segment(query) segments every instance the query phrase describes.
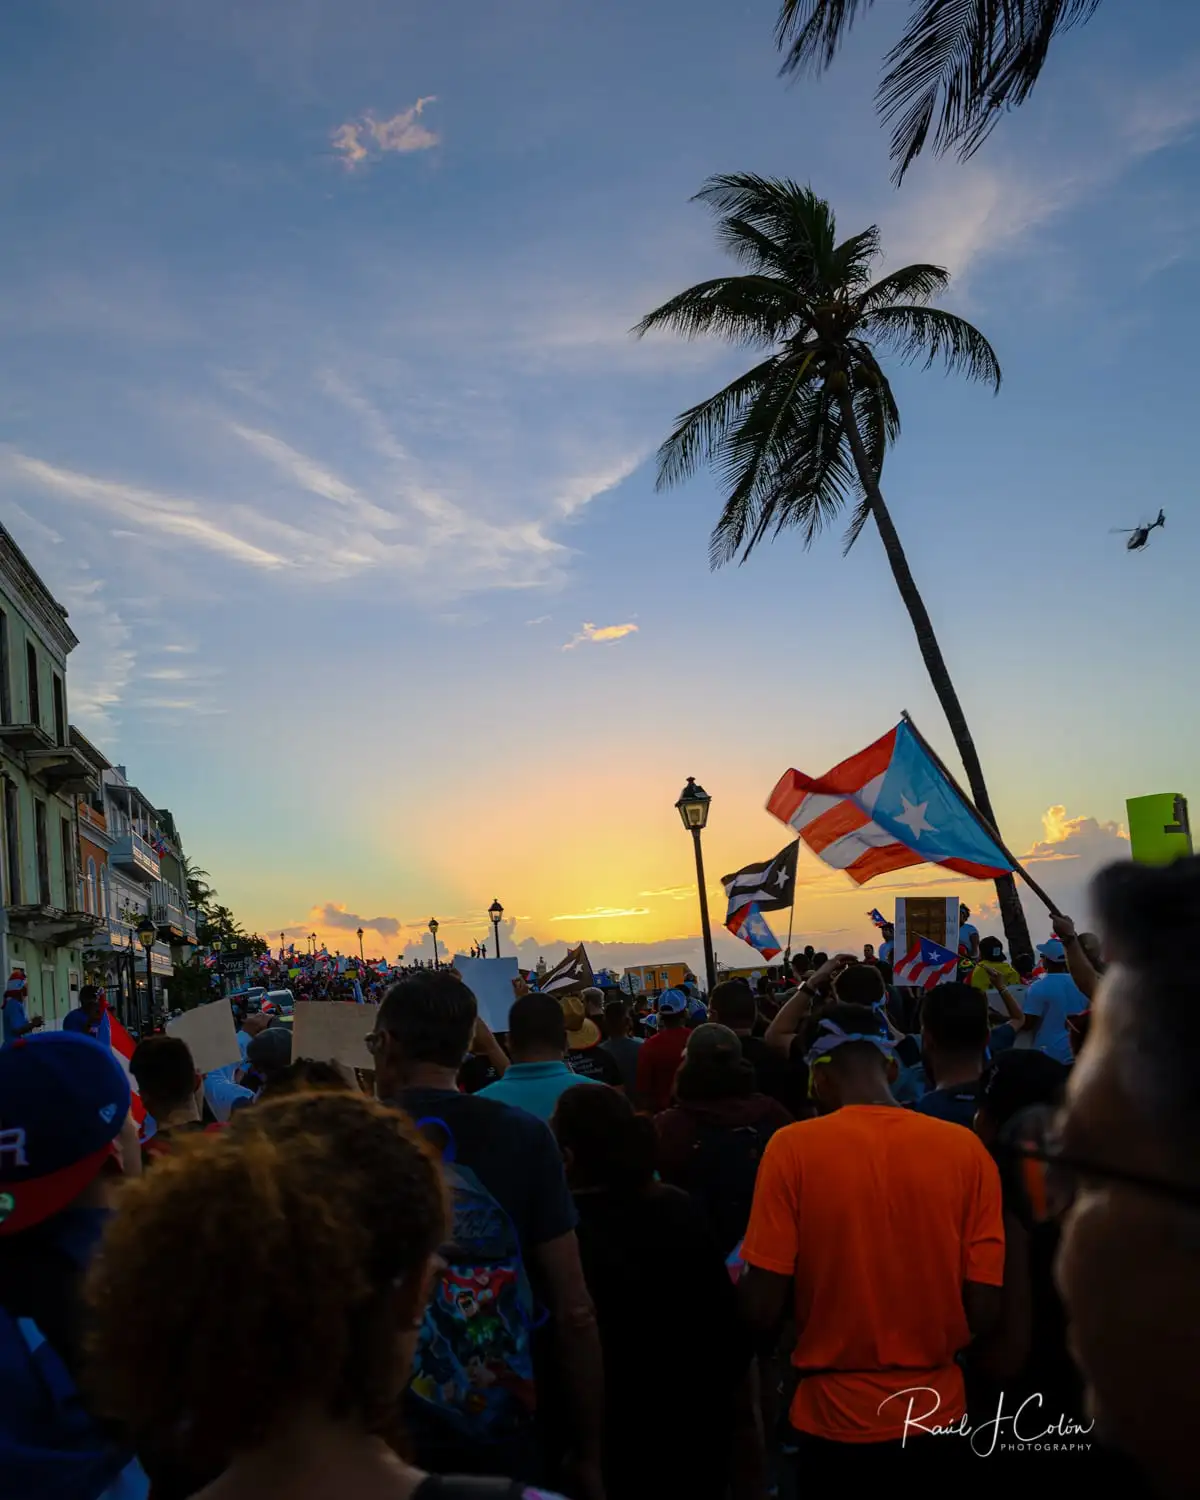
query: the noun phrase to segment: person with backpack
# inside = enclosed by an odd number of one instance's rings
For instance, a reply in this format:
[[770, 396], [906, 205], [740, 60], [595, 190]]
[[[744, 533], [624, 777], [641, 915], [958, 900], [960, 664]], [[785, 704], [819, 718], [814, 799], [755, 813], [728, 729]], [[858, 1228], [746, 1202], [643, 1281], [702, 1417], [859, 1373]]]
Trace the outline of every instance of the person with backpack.
[[[368, 1044], [375, 1063], [376, 1093], [418, 1123], [443, 1157], [452, 1194], [452, 1224], [416, 1355], [406, 1405], [406, 1423], [418, 1464], [432, 1470], [505, 1475], [536, 1484], [544, 1464], [536, 1421], [538, 1400], [561, 1386], [566, 1399], [564, 1418], [574, 1490], [580, 1500], [603, 1500], [600, 1460], [604, 1384], [594, 1307], [583, 1276], [575, 1230], [576, 1216], [559, 1151], [547, 1124], [517, 1107], [458, 1091], [456, 1078], [477, 1021], [474, 994], [452, 970], [422, 970], [393, 984], [380, 1005]], [[546, 1320], [558, 1363], [553, 1382], [534, 1379], [534, 1328]]]
[[[103, 1413], [129, 1431], [140, 1451], [169, 1449], [181, 1469], [209, 1470], [219, 1477], [183, 1492], [196, 1500], [322, 1500], [332, 1494], [356, 1500], [537, 1500], [530, 1491], [506, 1478], [465, 1480], [428, 1474], [402, 1456], [401, 1401], [423, 1331], [422, 1312], [441, 1275], [438, 1251], [447, 1234], [447, 1200], [437, 1157], [403, 1113], [346, 1089], [291, 1094], [236, 1113], [227, 1130], [197, 1137], [127, 1189], [87, 1278], [90, 1377]], [[156, 1298], [164, 1264], [170, 1267], [170, 1288]], [[230, 1329], [237, 1329], [236, 1359], [231, 1366]]]
[[0, 1495], [41, 1500], [145, 1500], [148, 1480], [132, 1452], [103, 1425], [84, 1397], [82, 1281], [109, 1215], [112, 1180], [141, 1171], [128, 1080], [109, 1047], [76, 1032], [25, 1036], [0, 1049]]
[[706, 1221], [724, 1257], [738, 1245], [749, 1219], [758, 1165], [769, 1139], [777, 1130], [794, 1122], [791, 1114], [775, 1099], [756, 1091], [754, 1069], [743, 1057], [740, 1039], [724, 1025], [709, 1022], [691, 1032], [675, 1084], [676, 1105], [656, 1117], [658, 1171], [663, 1180], [687, 1190]]

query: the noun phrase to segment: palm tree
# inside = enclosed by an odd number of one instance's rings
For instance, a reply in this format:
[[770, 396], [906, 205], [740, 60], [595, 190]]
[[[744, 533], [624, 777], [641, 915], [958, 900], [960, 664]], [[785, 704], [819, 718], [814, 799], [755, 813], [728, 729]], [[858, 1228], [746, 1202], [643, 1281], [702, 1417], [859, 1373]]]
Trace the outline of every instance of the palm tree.
[[187, 897], [189, 908], [196, 909], [202, 908], [216, 897], [217, 891], [208, 883], [210, 879], [209, 872], [199, 867], [191, 859], [186, 859], [184, 871]]
[[[1037, 82], [1053, 39], [1064, 31], [1091, 18], [1101, 0], [915, 0], [905, 33], [884, 59], [888, 69], [876, 93], [878, 113], [893, 126], [891, 156], [895, 163], [894, 180], [899, 182], [922, 149], [937, 113], [934, 149], [939, 155], [953, 146], [964, 160], [979, 148], [1005, 109], [1023, 104]], [[783, 0], [776, 28], [776, 44], [785, 54], [783, 73], [828, 69], [859, 12], [870, 8], [875, 0]]]
[[[849, 505], [853, 506], [844, 542], [848, 552], [868, 519], [873, 519], [962, 761], [975, 805], [994, 824], [991, 803], [971, 733], [879, 483], [885, 452], [900, 430], [899, 410], [875, 351], [887, 351], [904, 360], [943, 361], [948, 369], [999, 388], [1002, 373], [991, 345], [970, 323], [928, 303], [949, 284], [948, 272], [934, 265], [912, 264], [872, 282], [871, 269], [880, 254], [880, 235], [874, 226], [838, 244], [830, 204], [793, 182], [741, 174], [712, 177], [697, 196], [719, 214], [719, 237], [748, 273], [727, 275], [691, 287], [646, 316], [634, 331], [639, 335], [666, 326], [689, 338], [712, 333], [765, 352], [766, 358], [714, 395], [683, 413], [659, 451], [658, 488], [687, 480], [703, 462], [719, 473], [727, 497], [709, 544], [714, 569], [740, 554], [743, 562], [766, 535], [799, 527], [806, 546]], [[1012, 876], [996, 881], [1010, 953], [1032, 955], [1028, 931]]]

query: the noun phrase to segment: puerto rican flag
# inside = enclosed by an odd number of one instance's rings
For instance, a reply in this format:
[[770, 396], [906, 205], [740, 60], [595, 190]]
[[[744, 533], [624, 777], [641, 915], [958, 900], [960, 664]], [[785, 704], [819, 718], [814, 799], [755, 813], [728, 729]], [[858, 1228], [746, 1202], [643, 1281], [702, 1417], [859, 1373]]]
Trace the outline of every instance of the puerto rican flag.
[[727, 919], [726, 925], [729, 931], [753, 947], [769, 960], [778, 955], [782, 950], [756, 903], [749, 903]]
[[958, 965], [958, 955], [925, 937], [919, 937], [899, 964], [893, 970], [894, 981], [897, 985], [928, 990], [956, 974]]
[[792, 768], [781, 777], [768, 799], [767, 810], [796, 831], [824, 862], [845, 871], [859, 885], [891, 871], [930, 862], [975, 879], [993, 878], [1010, 872], [1014, 867], [905, 720], [870, 746], [815, 780]]
[[118, 1019], [105, 998], [101, 1019], [97, 1029], [97, 1039], [106, 1042], [126, 1073], [131, 1091], [131, 1111], [140, 1133], [144, 1127], [148, 1112], [141, 1100], [137, 1082], [130, 1071], [129, 1066], [136, 1043]]

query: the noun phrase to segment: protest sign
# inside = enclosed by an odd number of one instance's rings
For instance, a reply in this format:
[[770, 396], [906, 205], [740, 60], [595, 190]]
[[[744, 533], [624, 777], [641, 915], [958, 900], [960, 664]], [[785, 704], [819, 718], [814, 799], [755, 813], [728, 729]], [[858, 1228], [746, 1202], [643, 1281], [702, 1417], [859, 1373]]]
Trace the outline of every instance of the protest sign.
[[493, 1032], [507, 1032], [509, 1012], [514, 998], [512, 983], [518, 976], [518, 961], [516, 957], [486, 958], [473, 958], [463, 955], [455, 955], [453, 965], [476, 998], [478, 1013]]
[[1130, 799], [1126, 803], [1132, 860], [1149, 865], [1166, 865], [1178, 858], [1193, 853], [1186, 797], [1176, 793], [1161, 793]]
[[899, 963], [919, 938], [924, 938], [954, 952], [958, 952], [959, 936], [959, 914], [960, 900], [957, 896], [948, 898], [920, 897], [896, 897], [895, 908], [893, 965]]
[[334, 1001], [301, 1002], [295, 1004], [294, 1013], [292, 1057], [329, 1062], [339, 1062], [351, 1068], [370, 1070], [376, 1065], [366, 1046], [366, 1037], [374, 1028], [378, 1006]]
[[223, 998], [185, 1012], [167, 1023], [167, 1034], [182, 1040], [188, 1045], [197, 1073], [206, 1074], [242, 1061], [229, 998]]

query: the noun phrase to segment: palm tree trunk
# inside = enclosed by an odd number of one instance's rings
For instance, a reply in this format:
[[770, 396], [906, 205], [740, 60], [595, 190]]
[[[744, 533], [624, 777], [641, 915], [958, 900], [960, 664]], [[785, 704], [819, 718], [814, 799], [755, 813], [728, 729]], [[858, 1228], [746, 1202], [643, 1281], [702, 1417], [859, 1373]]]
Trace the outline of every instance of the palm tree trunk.
[[[893, 576], [916, 633], [918, 646], [956, 745], [976, 808], [995, 827], [995, 819], [976, 748], [956, 691], [947, 668], [928, 613], [911, 572], [903, 548], [857, 425], [851, 397], [847, 392], [838, 399], [857, 471], [878, 529]], [[1020, 959], [1032, 960], [1034, 952], [1013, 875], [998, 877], [995, 883], [1008, 949], [1015, 966], [1021, 969]]]

